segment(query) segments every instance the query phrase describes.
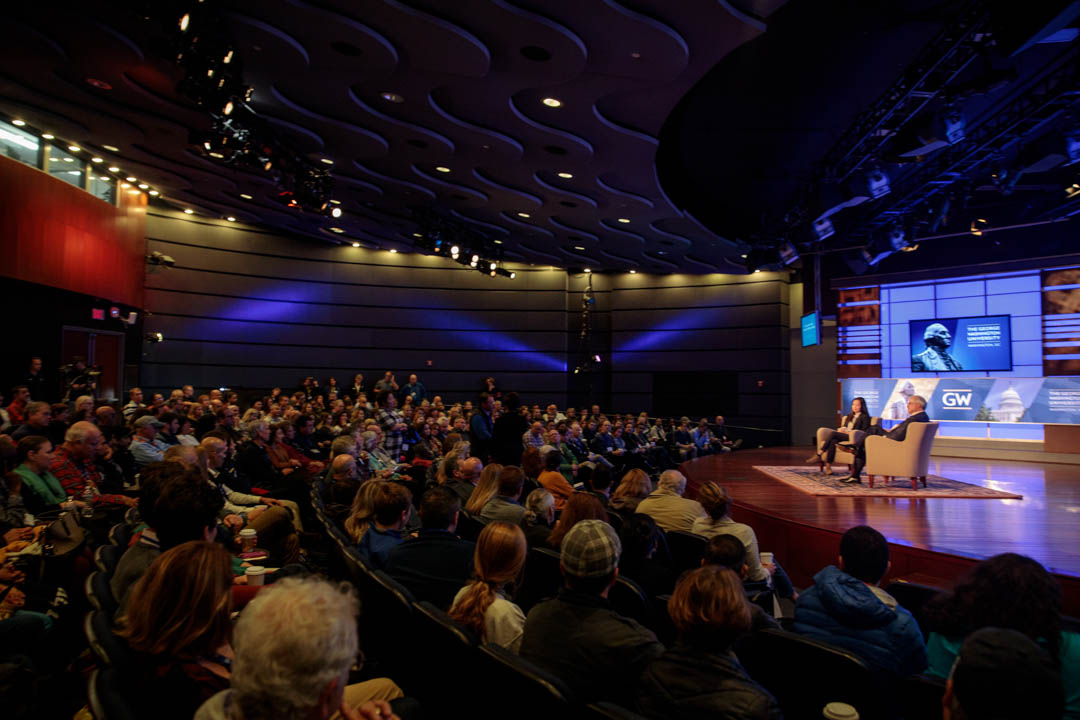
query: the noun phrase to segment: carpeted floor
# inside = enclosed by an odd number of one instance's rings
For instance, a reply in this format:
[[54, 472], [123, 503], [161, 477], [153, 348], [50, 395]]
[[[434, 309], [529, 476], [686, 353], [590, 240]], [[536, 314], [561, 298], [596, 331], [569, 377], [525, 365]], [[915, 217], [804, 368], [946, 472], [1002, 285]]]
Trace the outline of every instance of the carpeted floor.
[[927, 475], [927, 487], [919, 486], [918, 490], [912, 490], [910, 480], [906, 478], [896, 478], [891, 485], [885, 485], [882, 476], [875, 476], [875, 487], [870, 489], [868, 480], [864, 473], [861, 484], [845, 484], [840, 481], [847, 475], [840, 470], [831, 476], [823, 476], [815, 466], [802, 466], [753, 466], [758, 470], [807, 494], [822, 496], [944, 498], [987, 499], [1022, 499], [1022, 495], [1000, 491], [960, 481], [933, 475]]

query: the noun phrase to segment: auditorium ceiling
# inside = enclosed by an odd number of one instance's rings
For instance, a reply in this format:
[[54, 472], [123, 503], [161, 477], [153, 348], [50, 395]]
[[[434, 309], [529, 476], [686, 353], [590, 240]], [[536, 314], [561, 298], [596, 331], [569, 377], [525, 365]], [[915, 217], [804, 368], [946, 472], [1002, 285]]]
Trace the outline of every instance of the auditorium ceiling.
[[[429, 252], [422, 239], [434, 218], [477, 234], [510, 261], [570, 267], [657, 272], [744, 272], [745, 238], [757, 215], [791, 194], [792, 185], [938, 29], [951, 3], [927, 0], [891, 3], [783, 0], [405, 0], [127, 1], [108, 3], [20, 3], [6, 8], [4, 44], [0, 51], [0, 112], [88, 149], [160, 191], [159, 201], [209, 219], [226, 217], [327, 242], [358, 242], [368, 247]], [[322, 212], [286, 207], [279, 168], [224, 164], [202, 148], [215, 109], [193, 103], [176, 52], [176, 22], [191, 10], [191, 32], [225, 37], [252, 95], [246, 106], [276, 140], [333, 177], [333, 206]], [[692, 128], [703, 161], [691, 164], [681, 128]], [[709, 102], [680, 102], [708, 93]], [[669, 157], [658, 174], [657, 155]]]

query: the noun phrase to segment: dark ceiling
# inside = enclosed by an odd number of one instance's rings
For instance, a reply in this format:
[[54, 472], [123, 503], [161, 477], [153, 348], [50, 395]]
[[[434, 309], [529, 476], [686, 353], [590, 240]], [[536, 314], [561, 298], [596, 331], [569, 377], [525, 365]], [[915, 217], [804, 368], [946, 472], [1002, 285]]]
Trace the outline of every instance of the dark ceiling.
[[[123, 0], [107, 4], [20, 3], [7, 9], [5, 42], [0, 51], [0, 111], [67, 141], [77, 142], [161, 190], [161, 200], [211, 217], [228, 217], [329, 241], [419, 251], [433, 216], [483, 237], [509, 260], [571, 267], [662, 272], [745, 272], [741, 257], [767, 224], [785, 215], [851, 122], [877, 99], [969, 0], [275, 0], [256, 3], [237, 0]], [[342, 218], [284, 207], [280, 171], [227, 166], [206, 155], [196, 138], [211, 127], [211, 109], [192, 103], [176, 58], [177, 18], [198, 8], [187, 37], [201, 32], [225, 38], [254, 93], [249, 107], [266, 131], [314, 167], [331, 170]]]
[[[724, 261], [741, 249], [673, 205], [660, 187], [655, 170], [657, 136], [672, 107], [716, 62], [764, 31], [766, 15], [783, 2], [718, 2], [714, 0], [559, 1], [481, 0], [206, 2], [219, 16], [214, 29], [228, 36], [254, 93], [250, 106], [280, 138], [314, 163], [333, 159], [334, 194], [345, 214], [338, 220], [282, 207], [272, 173], [220, 166], [191, 143], [191, 132], [209, 129], [209, 115], [176, 91], [183, 75], [175, 63], [169, 28], [147, 19], [166, 7], [177, 18], [196, 4], [162, 0], [162, 4], [19, 4], [9, 9], [1, 57], [0, 109], [64, 140], [79, 142], [159, 189], [164, 200], [209, 216], [226, 216], [338, 242], [357, 240], [375, 246], [408, 250], [418, 229], [412, 210], [424, 207], [498, 241], [507, 259], [546, 264], [699, 272], [734, 269]], [[543, 98], [557, 98], [562, 107], [546, 107]], [[387, 101], [385, 92], [399, 95], [403, 102]]]

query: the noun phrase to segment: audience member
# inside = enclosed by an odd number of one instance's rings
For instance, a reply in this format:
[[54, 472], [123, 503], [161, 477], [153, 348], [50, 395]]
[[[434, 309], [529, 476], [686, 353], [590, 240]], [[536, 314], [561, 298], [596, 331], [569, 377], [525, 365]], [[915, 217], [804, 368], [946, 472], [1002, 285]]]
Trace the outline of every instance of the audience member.
[[639, 503], [653, 492], [652, 482], [643, 470], [635, 468], [626, 473], [610, 498], [609, 507], [613, 510], [623, 513], [636, 513]]
[[516, 466], [507, 466], [502, 468], [498, 475], [497, 482], [497, 493], [490, 498], [483, 506], [478, 517], [483, 522], [502, 521], [521, 526], [525, 517], [526, 510], [519, 502], [525, 478], [521, 469]]
[[421, 527], [416, 536], [408, 538], [388, 552], [385, 568], [386, 572], [410, 591], [418, 601], [428, 601], [442, 609], [446, 610], [472, 571], [475, 546], [473, 542], [460, 539], [455, 535], [460, 509], [460, 500], [455, 494], [442, 487], [432, 487], [423, 494], [419, 511]]
[[129, 669], [137, 676], [125, 685], [139, 716], [181, 720], [190, 719], [202, 703], [216, 693], [229, 688], [232, 657], [230, 620], [232, 576], [229, 554], [218, 544], [192, 540], [168, 550], [156, 558], [133, 588], [126, 612], [119, 619], [119, 634], [138, 658]]
[[160, 462], [163, 458], [163, 453], [168, 449], [169, 444], [158, 438], [158, 432], [166, 426], [152, 415], [145, 415], [133, 421], [134, 436], [130, 446], [130, 450], [139, 469], [153, 462]]
[[743, 584], [743, 588], [748, 600], [751, 613], [751, 631], [780, 627], [773, 616], [775, 612], [773, 604], [773, 590], [765, 583], [753, 583], [753, 590], [747, 583], [748, 569], [745, 559], [748, 550], [739, 539], [733, 535], [716, 535], [708, 541], [701, 565], [715, 565], [729, 569], [739, 577]]
[[931, 600], [925, 609], [926, 621], [931, 631], [927, 645], [929, 663], [928, 674], [941, 678], [947, 678], [965, 639], [983, 627], [994, 627], [1017, 631], [1044, 648], [1061, 673], [1067, 717], [1080, 717], [1080, 634], [1061, 629], [1062, 592], [1059, 584], [1042, 565], [1030, 558], [1012, 553], [1003, 553], [980, 562], [954, 589]]
[[61, 483], [66, 493], [74, 498], [82, 499], [85, 491], [92, 495], [94, 506], [135, 506], [137, 502], [136, 498], [118, 494], [102, 494], [98, 488], [102, 476], [93, 461], [103, 440], [102, 432], [92, 423], [82, 421], [74, 424], [66, 431], [64, 444], [54, 451], [51, 471]]
[[707, 515], [699, 502], [682, 497], [687, 483], [685, 476], [675, 470], [666, 470], [661, 474], [657, 489], [639, 503], [635, 512], [649, 514], [664, 531], [677, 530], [691, 532], [695, 521]]
[[135, 413], [139, 410], [144, 408], [143, 399], [143, 392], [141, 388], [136, 387], [129, 390], [129, 402], [123, 406], [122, 411], [124, 422], [130, 424], [135, 417]]
[[475, 634], [480, 642], [496, 644], [515, 653], [519, 652], [526, 618], [520, 608], [507, 597], [520, 580], [527, 553], [525, 536], [518, 526], [496, 520], [486, 525], [479, 535], [475, 553], [473, 579], [455, 595], [449, 615]]
[[381, 483], [374, 492], [372, 518], [369, 526], [357, 544], [357, 549], [361, 556], [374, 567], [380, 569], [385, 567], [390, 551], [402, 542], [402, 532], [408, 519], [412, 498], [410, 491], [401, 485], [393, 482]]
[[626, 517], [619, 535], [622, 547], [620, 566], [620, 574], [636, 582], [645, 592], [650, 597], [670, 594], [675, 586], [676, 575], [664, 564], [653, 559], [661, 535], [655, 522], [650, 516], [640, 513], [635, 513]]
[[1062, 691], [1063, 672], [1044, 649], [1023, 633], [1008, 629], [985, 627], [974, 632], [965, 640], [952, 667], [943, 700], [943, 720], [1026, 720], [1030, 718], [1076, 717], [1074, 712], [1066, 712]]
[[653, 633], [632, 620], [613, 612], [607, 600], [607, 594], [616, 580], [621, 549], [619, 539], [610, 525], [600, 520], [584, 520], [574, 525], [563, 541], [560, 565], [566, 585], [555, 598], [544, 601], [534, 607], [527, 616], [520, 652], [523, 657], [560, 677], [583, 702], [612, 701], [631, 708], [636, 686], [632, 679], [639, 677], [646, 666], [664, 651]]
[[69, 501], [60, 482], [49, 470], [52, 463], [52, 443], [45, 437], [38, 435], [28, 435], [19, 440], [16, 449], [16, 462], [20, 463], [11, 471], [21, 479], [21, 495], [27, 512], [33, 515], [59, 510], [84, 507], [84, 503], [80, 500]]
[[457, 496], [463, 506], [468, 503], [479, 481], [484, 468], [482, 461], [479, 457], [469, 457], [457, 463], [457, 467], [451, 479], [445, 484], [446, 488]]
[[195, 720], [261, 720], [268, 717], [286, 720], [327, 720], [337, 713], [345, 720], [398, 720], [388, 702], [401, 698], [403, 693], [393, 681], [383, 677], [347, 686], [350, 670], [357, 661], [358, 647], [357, 624], [357, 603], [350, 590], [318, 578], [283, 578], [259, 593], [241, 614], [234, 630], [235, 652], [230, 689], [226, 689], [206, 701], [194, 716]]
[[912, 615], [878, 585], [890, 567], [888, 543], [879, 531], [867, 526], [858, 526], [850, 529], [843, 535], [840, 546], [839, 567], [829, 565], [814, 576], [814, 585], [799, 595], [795, 613], [795, 630], [819, 640], [847, 649], [861, 657], [875, 671], [884, 677], [901, 677], [922, 672], [927, 668], [927, 653], [922, 634]]
[[576, 524], [585, 520], [599, 520], [606, 523], [608, 519], [607, 513], [600, 501], [591, 494], [578, 492], [574, 494], [567, 503], [547, 540], [547, 545], [556, 549], [560, 548], [563, 540]]
[[484, 467], [480, 474], [479, 479], [465, 506], [465, 513], [477, 519], [488, 501], [498, 493], [498, 478], [504, 466], [493, 463]]
[[520, 399], [516, 392], [506, 393], [503, 399], [503, 413], [494, 421], [493, 428], [492, 451], [498, 463], [507, 466], [518, 466], [522, 456], [522, 436], [529, 428], [529, 422], [519, 413], [520, 405]]
[[25, 408], [26, 422], [14, 429], [10, 434], [13, 441], [17, 442], [27, 436], [32, 435], [45, 436], [55, 447], [63, 442], [63, 427], [52, 428], [52, 411], [50, 403], [35, 401], [29, 403]]
[[530, 493], [526, 499], [526, 521], [524, 529], [525, 536], [529, 547], [538, 547], [545, 546], [550, 535], [555, 521], [555, 501], [550, 492], [543, 488], [538, 488]]
[[659, 720], [690, 720], [720, 718], [735, 720], [779, 720], [782, 715], [776, 700], [749, 677], [731, 651], [734, 641], [751, 628], [750, 613], [739, 579], [730, 570], [708, 565], [692, 571], [682, 578], [668, 602], [668, 611], [678, 636], [675, 645], [649, 664], [642, 675], [637, 691], [639, 707], [647, 717]]
[[557, 511], [561, 511], [570, 497], [574, 492], [574, 488], [565, 478], [559, 470], [561, 463], [561, 456], [558, 451], [553, 449], [549, 451], [543, 456], [544, 470], [538, 476], [539, 485], [549, 491], [555, 499], [555, 506]]
[[351, 539], [354, 544], [359, 544], [374, 518], [376, 494], [387, 481], [379, 480], [369, 480], [360, 487], [354, 498], [347, 519], [343, 522], [346, 533]]

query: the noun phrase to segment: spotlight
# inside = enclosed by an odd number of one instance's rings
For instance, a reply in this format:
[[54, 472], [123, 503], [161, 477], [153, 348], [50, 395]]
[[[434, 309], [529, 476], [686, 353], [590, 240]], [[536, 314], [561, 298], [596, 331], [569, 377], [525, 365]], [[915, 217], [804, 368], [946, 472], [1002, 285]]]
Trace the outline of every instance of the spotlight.
[[103, 162], [103, 158], [99, 157], [92, 157], [91, 162], [95, 164], [99, 164]]
[[630, 269], [629, 272], [631, 274], [636, 274], [637, 272], [636, 270], [632, 269]]
[[543, 98], [542, 102], [545, 106], [553, 108], [557, 108], [562, 106], [562, 102], [556, 98], [548, 97], [547, 98]]
[[188, 28], [190, 24], [190, 13], [184, 13], [179, 20], [179, 28], [181, 32], [185, 32]]
[[133, 176], [128, 176], [124, 179], [129, 183], [133, 183], [137, 182], [137, 178]]
[[981, 218], [973, 219], [970, 225], [970, 231], [972, 235], [979, 236], [983, 235], [984, 230], [988, 227], [988, 220]]
[[109, 311], [110, 317], [114, 318], [118, 318], [120, 314], [119, 308], [115, 306], [111, 306]]
[[1068, 158], [1066, 165], [1071, 165], [1080, 162], [1080, 128], [1075, 128], [1065, 134], [1064, 138], [1065, 144], [1065, 148]]
[[958, 143], [964, 140], [965, 136], [966, 122], [964, 116], [959, 109], [954, 106], [948, 109], [943, 118], [946, 142], [951, 145]]
[[111, 166], [107, 168], [109, 172], [119, 172], [120, 168], [116, 166]]
[[[159, 196], [159, 192], [155, 190], [150, 190], [148, 194], [151, 196], [155, 197]], [[102, 178], [103, 180], [107, 180], [107, 178]]]
[[399, 253], [398, 252], [398, 250], [396, 248], [392, 248], [388, 251], [393, 254]]
[[480, 259], [478, 255], [474, 254], [471, 259], [471, 264], [475, 265], [479, 262], [479, 258]]
[[41, 137], [47, 140], [51, 140], [55, 138], [56, 137], [52, 134], [48, 133], [44, 133]]
[[77, 153], [81, 151], [81, 147], [80, 147], [76, 145], [70, 145], [69, 144], [68, 149], [70, 152]]
[[489, 269], [493, 271], [496, 269], [497, 265], [495, 262], [490, 262], [489, 267]]
[[335, 218], [340, 218], [343, 213], [340, 207], [334, 207], [331, 211], [331, 216]]
[[496, 277], [496, 273], [497, 274], [495, 269], [491, 269], [489, 273], [489, 276], [492, 277]]
[[14, 119], [16, 120], [12, 120], [12, 124], [19, 127], [22, 127], [26, 125], [26, 121], [19, 119]]
[[164, 341], [164, 335], [160, 332], [147, 332], [144, 337], [145, 341], [149, 343], [159, 343]]
[[228, 116], [233, 112], [234, 108], [234, 104], [232, 100], [228, 100], [224, 107], [222, 111], [224, 115]]
[[593, 271], [589, 268], [584, 268], [584, 272], [587, 273], [587, 274], [592, 272]]
[[451, 254], [455, 256], [456, 256], [460, 253], [460, 249], [458, 245], [453, 245], [451, 248]]
[[358, 248], [360, 247], [360, 243], [358, 242], [353, 242], [351, 247]]
[[879, 167], [873, 167], [867, 174], [867, 183], [870, 194], [872, 198], [877, 199], [890, 193], [891, 189], [888, 175]]
[[835, 234], [835, 229], [830, 219], [826, 217], [827, 218], [820, 218], [814, 221], [813, 226], [814, 231], [819, 241], [823, 241]]
[[516, 272], [511, 271], [509, 277], [511, 279], [515, 279], [516, 277]]
[[777, 248], [781, 264], [786, 266], [796, 262], [799, 258], [799, 254], [793, 243], [789, 241], [781, 241]]
[[194, 213], [194, 210], [193, 210], [189, 208], [188, 209], [184, 209], [183, 213], [190, 215]]

